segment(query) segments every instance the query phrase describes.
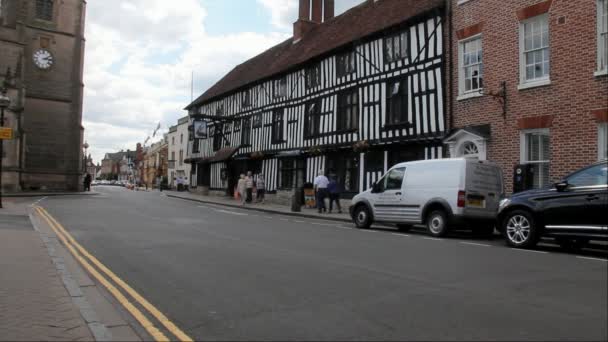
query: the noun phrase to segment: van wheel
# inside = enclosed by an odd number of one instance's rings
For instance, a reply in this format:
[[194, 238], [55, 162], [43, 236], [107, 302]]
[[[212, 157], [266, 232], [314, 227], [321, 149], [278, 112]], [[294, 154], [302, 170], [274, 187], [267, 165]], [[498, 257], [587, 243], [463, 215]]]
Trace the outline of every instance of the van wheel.
[[371, 215], [370, 211], [367, 206], [363, 205], [359, 205], [355, 210], [353, 216], [354, 222], [357, 227], [362, 229], [366, 229], [370, 227], [372, 223]]
[[448, 232], [448, 227], [447, 216], [443, 210], [435, 210], [429, 214], [426, 221], [426, 225], [428, 230], [430, 234], [436, 237], [441, 237], [445, 236]]
[[530, 212], [523, 210], [514, 210], [506, 215], [502, 223], [502, 230], [506, 238], [507, 244], [512, 247], [521, 248], [532, 248], [537, 244], [540, 238], [540, 234], [538, 226], [537, 226], [533, 217]]
[[413, 227], [412, 225], [404, 224], [397, 224], [397, 226], [398, 230], [402, 232], [406, 232], [410, 231]]

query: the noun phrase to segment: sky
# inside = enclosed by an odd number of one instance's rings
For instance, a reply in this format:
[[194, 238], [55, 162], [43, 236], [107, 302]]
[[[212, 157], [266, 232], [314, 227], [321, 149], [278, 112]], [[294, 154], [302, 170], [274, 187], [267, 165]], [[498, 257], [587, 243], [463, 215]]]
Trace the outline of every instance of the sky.
[[[298, 0], [97, 0], [88, 2], [86, 25], [86, 45], [84, 75], [85, 90], [84, 97], [83, 124], [85, 128], [85, 140], [90, 145], [89, 152], [97, 164], [107, 153], [130, 149], [134, 150], [138, 142], [143, 142], [160, 123], [161, 129], [149, 143], [159, 140], [177, 120], [187, 114], [183, 109], [191, 100], [191, 79], [194, 72], [194, 99], [201, 94], [235, 66], [290, 37], [293, 23], [297, 18]], [[335, 0], [337, 15], [365, 0]]]

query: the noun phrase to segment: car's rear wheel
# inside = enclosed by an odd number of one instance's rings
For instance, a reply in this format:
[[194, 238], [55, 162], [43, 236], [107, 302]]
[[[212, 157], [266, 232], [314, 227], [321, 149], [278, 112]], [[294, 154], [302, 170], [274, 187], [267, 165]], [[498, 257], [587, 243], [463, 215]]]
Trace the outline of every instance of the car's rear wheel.
[[428, 230], [430, 234], [436, 237], [441, 237], [445, 236], [448, 232], [448, 226], [447, 217], [446, 213], [442, 210], [433, 210], [428, 216], [426, 221], [426, 225]]
[[353, 216], [354, 221], [355, 225], [359, 228], [366, 229], [370, 227], [372, 223], [371, 213], [369, 209], [366, 205], [360, 205], [355, 208], [355, 210]]
[[508, 245], [518, 248], [532, 248], [538, 243], [540, 236], [539, 228], [536, 224], [534, 219], [530, 212], [523, 210], [514, 210], [506, 215], [503, 221], [503, 230]]

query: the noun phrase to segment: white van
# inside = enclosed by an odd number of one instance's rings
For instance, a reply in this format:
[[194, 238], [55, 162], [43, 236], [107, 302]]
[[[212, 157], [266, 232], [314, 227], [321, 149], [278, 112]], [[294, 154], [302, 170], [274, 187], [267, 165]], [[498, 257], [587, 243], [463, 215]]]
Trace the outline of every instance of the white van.
[[503, 179], [500, 167], [491, 162], [462, 158], [407, 162], [395, 165], [370, 189], [354, 197], [350, 209], [351, 216], [358, 228], [369, 228], [373, 222], [395, 223], [401, 230], [409, 230], [413, 225], [424, 224], [432, 235], [439, 237], [444, 236], [451, 227], [466, 223], [469, 227], [486, 234], [493, 232], [499, 202], [503, 194]]

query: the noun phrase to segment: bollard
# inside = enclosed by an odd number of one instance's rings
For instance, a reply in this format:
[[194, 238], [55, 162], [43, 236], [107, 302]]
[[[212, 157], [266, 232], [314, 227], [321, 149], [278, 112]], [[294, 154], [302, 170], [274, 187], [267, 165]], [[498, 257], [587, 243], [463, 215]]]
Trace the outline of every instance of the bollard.
[[294, 212], [301, 212], [301, 191], [299, 188], [294, 191], [294, 192], [291, 199], [291, 211]]

